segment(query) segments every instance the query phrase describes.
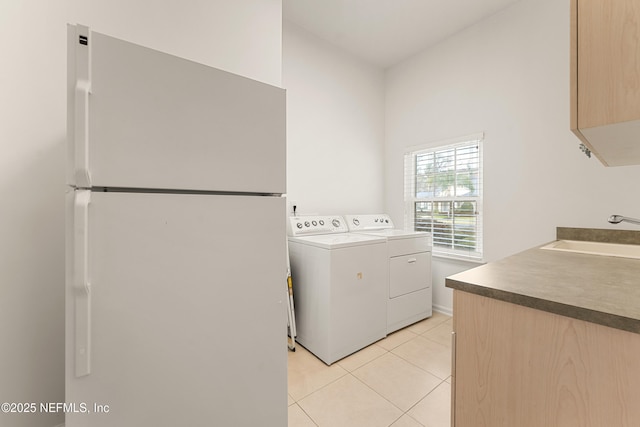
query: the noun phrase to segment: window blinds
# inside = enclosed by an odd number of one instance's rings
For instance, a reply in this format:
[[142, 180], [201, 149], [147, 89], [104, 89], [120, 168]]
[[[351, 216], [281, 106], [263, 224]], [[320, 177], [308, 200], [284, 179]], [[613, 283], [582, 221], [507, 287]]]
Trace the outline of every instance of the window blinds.
[[483, 133], [443, 142], [437, 145], [418, 147], [405, 154], [405, 220], [408, 228], [431, 233], [433, 238], [433, 254], [437, 255], [478, 260], [482, 258], [482, 151]]

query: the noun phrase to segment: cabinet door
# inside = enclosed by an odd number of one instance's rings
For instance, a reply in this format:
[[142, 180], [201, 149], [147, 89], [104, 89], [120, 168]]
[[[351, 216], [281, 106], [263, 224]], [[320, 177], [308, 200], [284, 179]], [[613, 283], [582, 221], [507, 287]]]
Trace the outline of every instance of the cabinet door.
[[640, 23], [640, 2], [633, 0], [577, 0], [577, 54], [578, 128], [583, 129], [640, 119], [640, 41], [638, 31]]
[[637, 34], [637, 29], [640, 24], [640, 4], [633, 0], [608, 1], [604, 0], [571, 0], [571, 129], [575, 134], [605, 166], [618, 166], [640, 164], [640, 111], [640, 39]]
[[637, 426], [640, 418], [640, 365], [637, 358], [640, 353], [640, 335], [456, 290], [454, 296], [455, 363], [452, 378], [455, 427], [532, 427]]

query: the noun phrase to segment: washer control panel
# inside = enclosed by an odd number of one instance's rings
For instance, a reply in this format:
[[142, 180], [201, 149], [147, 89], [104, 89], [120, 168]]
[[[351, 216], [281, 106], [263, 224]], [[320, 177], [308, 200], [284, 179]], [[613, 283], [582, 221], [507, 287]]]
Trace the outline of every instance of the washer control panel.
[[345, 218], [349, 231], [381, 230], [382, 229], [393, 229], [394, 226], [389, 215], [385, 214], [367, 214], [363, 215], [345, 215]]
[[345, 220], [342, 216], [334, 215], [304, 215], [302, 216], [293, 216], [289, 217], [288, 230], [290, 236], [297, 236], [323, 234], [345, 233], [349, 231]]

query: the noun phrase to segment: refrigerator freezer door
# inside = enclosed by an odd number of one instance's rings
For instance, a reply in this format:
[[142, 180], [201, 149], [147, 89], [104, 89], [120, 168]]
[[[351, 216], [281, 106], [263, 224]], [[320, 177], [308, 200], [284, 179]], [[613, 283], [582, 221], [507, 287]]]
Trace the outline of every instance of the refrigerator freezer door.
[[[136, 427], [285, 426], [287, 422], [287, 384], [286, 307], [283, 301], [286, 283], [285, 232], [285, 199], [280, 197], [92, 192], [88, 209], [88, 236], [89, 248], [87, 274], [91, 283], [91, 373], [83, 376], [76, 376], [74, 356], [68, 357], [66, 369], [66, 403], [76, 405], [77, 412], [66, 413], [66, 427]], [[76, 335], [74, 309], [69, 309], [66, 318], [67, 355], [75, 355]], [[76, 293], [73, 279], [67, 283], [67, 307], [74, 308]], [[76, 196], [70, 191], [67, 202], [72, 213]], [[71, 214], [67, 228], [72, 234], [74, 219]], [[74, 238], [67, 238], [68, 246], [74, 246]]]
[[[285, 104], [285, 93], [283, 89], [97, 33], [80, 26], [68, 26], [68, 98], [69, 168], [67, 176], [70, 185], [80, 187], [115, 187], [198, 190], [284, 194], [286, 185]], [[88, 172], [80, 171], [82, 162], [88, 163]], [[84, 125], [76, 122], [85, 119], [89, 122]], [[80, 182], [87, 178], [90, 185]], [[83, 96], [88, 91], [88, 102]], [[86, 132], [86, 137], [75, 134]]]

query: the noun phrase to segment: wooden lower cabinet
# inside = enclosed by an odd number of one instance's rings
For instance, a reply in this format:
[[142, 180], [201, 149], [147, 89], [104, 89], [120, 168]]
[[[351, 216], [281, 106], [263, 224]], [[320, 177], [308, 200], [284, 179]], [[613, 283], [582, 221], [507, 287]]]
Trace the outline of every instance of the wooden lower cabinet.
[[601, 427], [605, 426], [628, 427], [640, 426], [640, 335], [456, 290], [454, 290], [454, 314], [453, 321], [454, 357], [452, 383], [452, 425], [456, 427]]

